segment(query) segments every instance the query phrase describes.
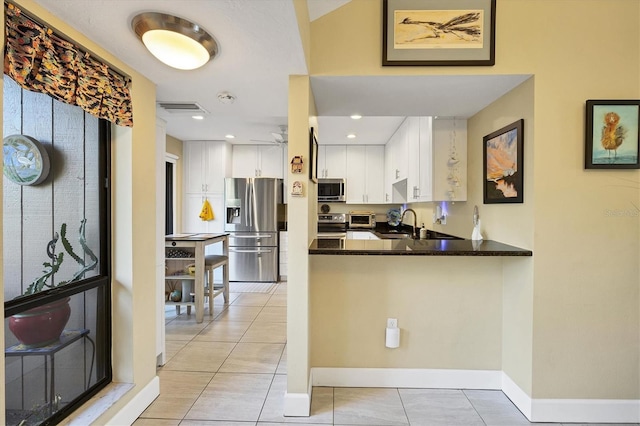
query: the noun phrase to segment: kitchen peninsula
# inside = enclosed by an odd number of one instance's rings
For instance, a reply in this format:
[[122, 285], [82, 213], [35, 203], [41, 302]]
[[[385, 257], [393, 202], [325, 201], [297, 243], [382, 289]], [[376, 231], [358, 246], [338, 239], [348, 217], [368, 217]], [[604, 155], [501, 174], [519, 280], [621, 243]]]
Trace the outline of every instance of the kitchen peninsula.
[[416, 240], [409, 238], [397, 239], [353, 240], [347, 239], [340, 242], [328, 239], [316, 239], [310, 244], [309, 255], [369, 255], [416, 256], [532, 256], [532, 251], [489, 240], [476, 241], [461, 239], [432, 239]]
[[[311, 362], [315, 386], [338, 386], [493, 389], [500, 389], [503, 357], [503, 331], [511, 327], [503, 321], [503, 311], [512, 307], [502, 305], [506, 292], [528, 292], [527, 271], [532, 267], [532, 251], [489, 240], [475, 241], [454, 238], [417, 240], [406, 238], [362, 240], [345, 240], [337, 247], [320, 239], [313, 240], [309, 248], [310, 274], [310, 298]], [[388, 318], [396, 318], [400, 331], [400, 347], [393, 349], [385, 347], [385, 329]]]

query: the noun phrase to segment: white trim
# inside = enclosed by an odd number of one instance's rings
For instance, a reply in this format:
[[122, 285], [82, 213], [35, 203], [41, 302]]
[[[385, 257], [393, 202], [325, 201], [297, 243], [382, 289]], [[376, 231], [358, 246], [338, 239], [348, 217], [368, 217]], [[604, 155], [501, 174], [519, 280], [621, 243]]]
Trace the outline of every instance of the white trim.
[[640, 422], [640, 400], [577, 399], [532, 399], [532, 422], [543, 422], [598, 423], [636, 423]]
[[530, 421], [532, 410], [532, 400], [527, 393], [518, 386], [504, 371], [502, 374], [502, 391]]
[[313, 382], [313, 372], [312, 370], [308, 382], [308, 388], [307, 393], [289, 393], [285, 391], [284, 400], [283, 416], [288, 417], [306, 417], [310, 416], [311, 399]]
[[514, 382], [503, 372], [503, 391], [526, 417], [533, 422], [576, 423], [640, 423], [640, 400], [592, 399], [532, 399]]
[[444, 388], [467, 389], [488, 389], [501, 390], [502, 372], [490, 370], [456, 370], [434, 369], [400, 369], [378, 368], [312, 368], [313, 386], [347, 387], [389, 387], [412, 388]]
[[[172, 169], [172, 178], [173, 186], [172, 190], [173, 206], [173, 219], [172, 226], [175, 234], [177, 227], [177, 188], [176, 184], [177, 180], [177, 169], [176, 165], [180, 157], [176, 155], [171, 153], [165, 152], [165, 162], [171, 163], [175, 166]], [[161, 185], [164, 190], [166, 182], [166, 177], [163, 177], [164, 180]], [[164, 230], [164, 223], [163, 225], [162, 225]], [[166, 164], [165, 169], [166, 171]]]
[[310, 414], [310, 410], [311, 398], [309, 394], [303, 393], [291, 393], [285, 392], [284, 399], [284, 406], [283, 415], [287, 417], [308, 417]]
[[77, 410], [64, 420], [63, 424], [70, 426], [80, 426], [92, 424], [103, 414], [127, 393], [134, 388], [134, 384], [130, 383], [110, 383]]
[[117, 413], [108, 421], [104, 424], [109, 425], [132, 425], [136, 420], [153, 401], [159, 396], [160, 390], [160, 381], [158, 376], [156, 376], [137, 394]]

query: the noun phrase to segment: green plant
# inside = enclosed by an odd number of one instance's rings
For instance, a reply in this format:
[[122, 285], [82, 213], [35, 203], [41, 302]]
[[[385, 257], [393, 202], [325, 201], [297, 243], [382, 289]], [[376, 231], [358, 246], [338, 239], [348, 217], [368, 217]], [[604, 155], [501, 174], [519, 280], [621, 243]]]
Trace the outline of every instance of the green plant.
[[[76, 253], [66, 236], [67, 224], [63, 223], [60, 229], [60, 233], [56, 232], [53, 239], [48, 242], [46, 250], [48, 256], [51, 260], [43, 263], [44, 269], [42, 275], [30, 283], [23, 295], [35, 294], [46, 288], [52, 288], [70, 283], [78, 280], [83, 277], [85, 273], [95, 268], [98, 262], [98, 259], [86, 243], [85, 231], [86, 223], [86, 219], [82, 219], [79, 230], [79, 242], [85, 255], [89, 257], [89, 262]], [[69, 280], [61, 281], [55, 284], [48, 280], [57, 273], [64, 259], [65, 252], [73, 259], [80, 265], [80, 269]], [[56, 253], [56, 244], [60, 238], [64, 249], [64, 252]]]

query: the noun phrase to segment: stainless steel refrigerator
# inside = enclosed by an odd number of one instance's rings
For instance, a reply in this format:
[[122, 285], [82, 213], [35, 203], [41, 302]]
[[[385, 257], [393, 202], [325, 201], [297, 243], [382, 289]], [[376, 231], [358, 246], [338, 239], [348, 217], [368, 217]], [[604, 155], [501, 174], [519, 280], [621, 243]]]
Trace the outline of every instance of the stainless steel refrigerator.
[[274, 282], [278, 281], [279, 269], [278, 231], [283, 212], [282, 179], [270, 178], [226, 178], [225, 183], [225, 232], [229, 232], [229, 263], [230, 281]]

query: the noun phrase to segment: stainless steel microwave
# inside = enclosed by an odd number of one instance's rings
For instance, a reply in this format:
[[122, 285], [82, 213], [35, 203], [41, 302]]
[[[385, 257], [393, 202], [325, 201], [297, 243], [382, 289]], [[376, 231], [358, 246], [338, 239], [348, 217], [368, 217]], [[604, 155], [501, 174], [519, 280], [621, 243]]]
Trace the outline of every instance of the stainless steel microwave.
[[346, 202], [346, 184], [344, 179], [318, 179], [318, 187], [317, 194], [318, 202]]

